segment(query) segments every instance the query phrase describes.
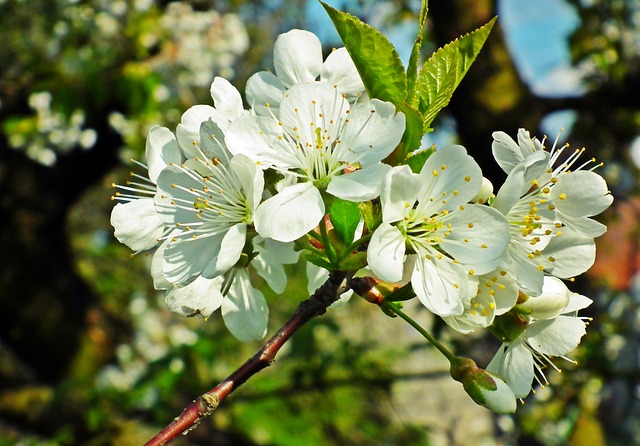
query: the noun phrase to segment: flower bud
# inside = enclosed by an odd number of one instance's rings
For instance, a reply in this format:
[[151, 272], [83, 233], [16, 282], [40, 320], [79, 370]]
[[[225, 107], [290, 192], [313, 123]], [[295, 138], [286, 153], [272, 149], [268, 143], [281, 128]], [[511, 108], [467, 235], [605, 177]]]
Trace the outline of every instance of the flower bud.
[[465, 390], [476, 403], [491, 410], [496, 413], [501, 414], [514, 413], [517, 405], [515, 396], [512, 390], [503, 380], [489, 372], [478, 367], [472, 359], [458, 357], [451, 361], [451, 365], [450, 372], [453, 379], [462, 383]]
[[537, 319], [548, 319], [553, 318], [561, 314], [569, 302], [569, 291], [565, 284], [560, 280], [554, 277], [547, 276], [544, 280], [541, 294], [535, 297], [531, 297], [523, 303], [518, 305], [518, 308], [525, 309], [530, 316]]
[[493, 193], [493, 186], [491, 182], [486, 178], [484, 176], [480, 190], [475, 197], [471, 199], [471, 203], [476, 203], [483, 204], [488, 202], [491, 197]]
[[488, 329], [498, 339], [503, 342], [512, 342], [523, 333], [528, 325], [529, 321], [527, 317], [513, 310], [496, 317], [492, 325]]

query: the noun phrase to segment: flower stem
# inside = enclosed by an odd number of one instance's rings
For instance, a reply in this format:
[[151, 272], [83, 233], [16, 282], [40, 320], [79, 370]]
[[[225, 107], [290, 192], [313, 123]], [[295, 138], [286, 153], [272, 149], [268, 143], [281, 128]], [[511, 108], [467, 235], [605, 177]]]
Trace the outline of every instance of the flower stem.
[[379, 305], [383, 308], [396, 314], [415, 329], [426, 339], [432, 344], [451, 362], [455, 360], [456, 356], [445, 347], [419, 324], [408, 315], [401, 310], [399, 304], [385, 300]]

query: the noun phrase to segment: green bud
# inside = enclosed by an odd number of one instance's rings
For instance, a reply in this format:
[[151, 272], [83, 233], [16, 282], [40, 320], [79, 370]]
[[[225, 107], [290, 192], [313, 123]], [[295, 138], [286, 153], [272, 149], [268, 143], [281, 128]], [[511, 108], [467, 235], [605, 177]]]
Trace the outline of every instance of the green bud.
[[472, 359], [456, 357], [451, 363], [450, 372], [452, 377], [457, 381], [462, 383], [465, 390], [472, 399], [478, 404], [489, 409], [496, 413], [501, 414], [514, 413], [517, 405], [515, 395], [509, 386], [500, 378], [485, 370], [478, 367]]

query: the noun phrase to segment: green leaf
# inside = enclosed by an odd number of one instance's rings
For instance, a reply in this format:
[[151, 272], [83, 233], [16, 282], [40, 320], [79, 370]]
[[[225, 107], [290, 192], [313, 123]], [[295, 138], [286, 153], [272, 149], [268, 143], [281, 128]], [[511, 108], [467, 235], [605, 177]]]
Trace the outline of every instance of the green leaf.
[[306, 260], [313, 264], [322, 268], [324, 268], [330, 271], [334, 270], [334, 265], [325, 258], [312, 253], [306, 253], [305, 256]]
[[407, 157], [405, 162], [411, 169], [415, 173], [419, 173], [427, 160], [435, 151], [435, 147], [432, 146], [431, 148], [412, 153]]
[[422, 114], [417, 110], [405, 102], [399, 109], [405, 115], [406, 121], [405, 131], [401, 142], [402, 158], [420, 147], [423, 134], [424, 134], [423, 127], [423, 122], [424, 120]]
[[331, 222], [337, 232], [340, 236], [344, 243], [349, 244], [353, 241], [356, 228], [360, 220], [360, 213], [358, 203], [335, 198], [331, 205], [329, 214]]
[[495, 16], [491, 21], [474, 31], [461, 37], [439, 49], [425, 62], [416, 82], [416, 93], [411, 104], [422, 113], [424, 130], [427, 131], [434, 118], [448, 104], [453, 93], [481, 50], [497, 19]]
[[399, 107], [405, 100], [407, 96], [407, 81], [404, 67], [396, 50], [386, 37], [377, 30], [356, 17], [333, 8], [325, 3], [320, 2], [327, 12], [352, 59], [363, 81], [365, 87], [370, 97], [390, 102]]
[[412, 103], [415, 91], [415, 87], [418, 71], [418, 65], [424, 32], [424, 26], [426, 21], [428, 10], [428, 0], [422, 0], [421, 5], [421, 9], [419, 19], [419, 29], [411, 53], [407, 70], [407, 102]]

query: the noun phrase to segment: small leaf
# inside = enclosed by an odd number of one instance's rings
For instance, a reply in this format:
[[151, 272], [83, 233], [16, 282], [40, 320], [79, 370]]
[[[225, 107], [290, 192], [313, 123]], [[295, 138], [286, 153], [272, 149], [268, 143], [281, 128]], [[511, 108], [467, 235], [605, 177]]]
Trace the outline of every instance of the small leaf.
[[418, 64], [424, 31], [424, 26], [426, 21], [428, 10], [428, 0], [422, 0], [421, 5], [421, 9], [419, 19], [419, 29], [411, 53], [407, 70], [407, 102], [412, 102], [414, 96], [416, 80], [418, 72]]
[[312, 253], [306, 253], [305, 257], [307, 261], [315, 265], [328, 270], [331, 271], [334, 269], [334, 266], [325, 258]]
[[467, 72], [479, 53], [495, 23], [495, 16], [490, 22], [470, 33], [461, 37], [439, 49], [425, 62], [416, 82], [416, 93], [411, 104], [423, 114], [424, 131], [427, 131], [432, 121], [442, 109], [447, 105], [455, 90]]
[[409, 166], [414, 173], [419, 173], [427, 160], [435, 151], [435, 147], [433, 146], [428, 149], [423, 150], [411, 153], [406, 159], [405, 163]]
[[358, 203], [347, 201], [337, 198], [335, 198], [330, 208], [330, 219], [333, 226], [344, 242], [344, 243], [349, 244], [353, 241], [356, 228], [360, 220], [360, 212], [358, 207]]
[[333, 8], [325, 3], [320, 2], [326, 10], [352, 59], [360, 75], [370, 97], [390, 102], [398, 107], [405, 101], [407, 94], [407, 81], [404, 67], [396, 50], [386, 37], [377, 30], [356, 17]]
[[398, 109], [403, 112], [406, 118], [406, 125], [402, 140], [403, 155], [405, 155], [412, 152], [420, 147], [423, 134], [423, 126], [424, 118], [420, 112], [406, 103], [405, 103]]

